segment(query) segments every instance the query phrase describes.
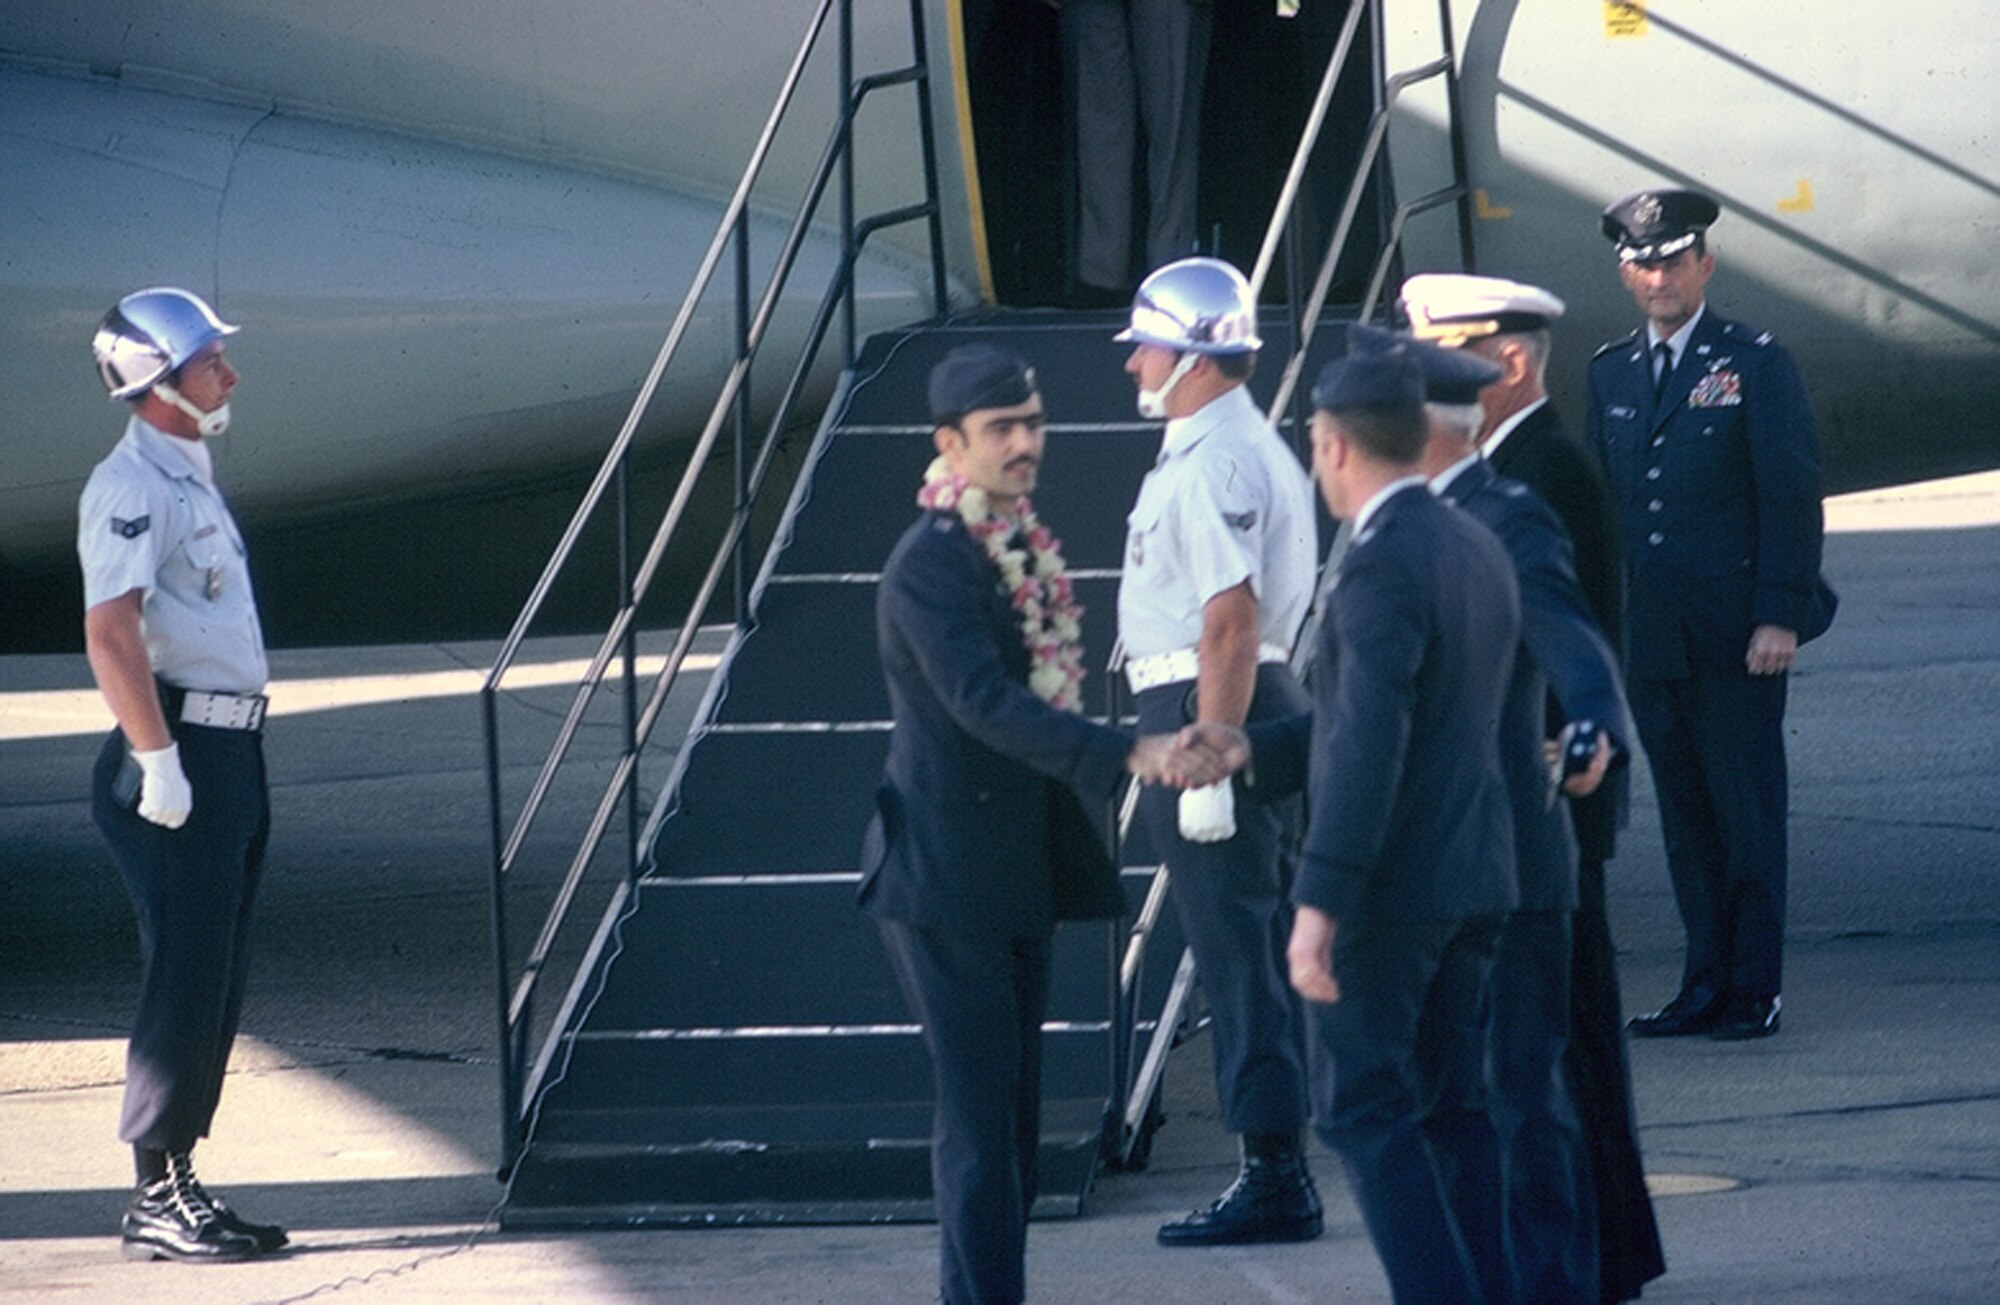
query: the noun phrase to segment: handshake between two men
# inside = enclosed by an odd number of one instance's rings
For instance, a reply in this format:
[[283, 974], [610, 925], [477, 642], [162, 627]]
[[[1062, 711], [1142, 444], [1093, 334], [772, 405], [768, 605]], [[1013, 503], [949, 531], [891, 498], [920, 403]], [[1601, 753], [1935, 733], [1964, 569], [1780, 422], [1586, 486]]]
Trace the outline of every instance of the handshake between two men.
[[[1127, 760], [1127, 770], [1145, 783], [1195, 790], [1219, 783], [1251, 763], [1249, 738], [1241, 729], [1218, 722], [1194, 722], [1177, 733], [1139, 736]], [[1290, 983], [1302, 998], [1321, 1004], [1339, 1000], [1339, 987], [1332, 973], [1331, 956], [1336, 922], [1320, 910], [1301, 905], [1297, 910], [1287, 953]], [[1553, 777], [1564, 792], [1574, 797], [1586, 797], [1602, 784], [1615, 752], [1609, 734], [1587, 724], [1582, 731], [1568, 729], [1559, 743], [1552, 743]]]

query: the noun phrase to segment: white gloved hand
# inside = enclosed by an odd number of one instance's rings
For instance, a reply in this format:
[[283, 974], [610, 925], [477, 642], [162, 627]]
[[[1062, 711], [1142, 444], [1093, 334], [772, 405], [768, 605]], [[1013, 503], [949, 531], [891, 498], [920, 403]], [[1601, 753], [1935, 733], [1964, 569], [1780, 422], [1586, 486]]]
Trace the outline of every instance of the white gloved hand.
[[1211, 843], [1225, 841], [1233, 837], [1236, 831], [1232, 785], [1227, 779], [1206, 787], [1184, 790], [1179, 797], [1178, 810], [1179, 829], [1183, 839], [1195, 843]]
[[177, 743], [170, 743], [164, 748], [151, 751], [135, 751], [131, 754], [143, 773], [141, 794], [136, 813], [146, 820], [169, 829], [178, 829], [188, 820], [193, 804], [192, 789], [180, 763]]

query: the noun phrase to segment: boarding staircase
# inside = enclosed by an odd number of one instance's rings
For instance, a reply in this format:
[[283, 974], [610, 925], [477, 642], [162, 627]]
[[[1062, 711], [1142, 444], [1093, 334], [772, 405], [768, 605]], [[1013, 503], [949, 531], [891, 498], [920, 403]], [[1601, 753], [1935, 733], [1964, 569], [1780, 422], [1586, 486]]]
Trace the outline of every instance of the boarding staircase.
[[[1115, 595], [1126, 511], [1158, 449], [1158, 427], [1135, 418], [1114, 314], [984, 308], [944, 312], [941, 270], [937, 318], [848, 345], [839, 381], [753, 578], [744, 566], [755, 502], [812, 362], [805, 358], [756, 451], [742, 437], [749, 405], [726, 386], [697, 462], [731, 418], [738, 422], [737, 510], [643, 700], [639, 666], [647, 589], [686, 503], [677, 494], [649, 548], [621, 547], [621, 607], [514, 822], [507, 822], [498, 711], [517, 649], [564, 560], [560, 549], [487, 681], [496, 949], [502, 1054], [505, 1222], [513, 1227], [928, 1220], [931, 1071], [870, 920], [855, 907], [858, 850], [887, 747], [889, 710], [874, 649], [873, 595], [881, 564], [917, 510], [913, 495], [932, 452], [923, 399], [928, 370], [949, 348], [979, 339], [1012, 348], [1034, 364], [1052, 421], [1038, 510], [1061, 537], [1085, 612], [1086, 712], [1115, 721], [1129, 718], [1115, 665]], [[1103, 1162], [1142, 1164], [1165, 1051], [1198, 1020], [1193, 972], [1163, 897], [1169, 874], [1136, 836], [1119, 843], [1130, 914], [1121, 922], [1068, 923], [1058, 930], [1045, 1045], [1039, 1216], [1077, 1214]], [[510, 904], [543, 800], [600, 696], [622, 694], [624, 745], [532, 948], [512, 964]], [[1326, 308], [1327, 288], [1362, 191], [1358, 180], [1311, 295], [1265, 316], [1265, 365], [1251, 388], [1301, 447], [1300, 380], [1340, 347], [1340, 332], [1315, 329], [1357, 312]], [[669, 754], [649, 737], [732, 566], [739, 567], [735, 619], [710, 633], [724, 645], [683, 741]], [[588, 895], [591, 867], [607, 858], [623, 866], [551, 1012], [537, 1000], [556, 975], [562, 923]], [[630, 440], [621, 436], [569, 536], [607, 499], [629, 532], [635, 507], [620, 493]], [[924, 88], [922, 6], [912, 2], [913, 66], [855, 82]], [[931, 221], [935, 248], [935, 182], [923, 202], [857, 224], [859, 239], [887, 221]], [[1463, 184], [1403, 206], [1394, 219], [1464, 198]], [[838, 280], [814, 329], [814, 349], [841, 310]], [[665, 773], [648, 801], [640, 764], [664, 754]], [[726, 217], [708, 267], [748, 229]], [[1372, 0], [1353, 0], [1338, 67]], [[1371, 311], [1393, 262], [1385, 249], [1361, 314]], [[842, 123], [824, 171], [837, 176]], [[1256, 273], [1268, 270], [1278, 223]], [[1429, 74], [1450, 77], [1450, 52]]]

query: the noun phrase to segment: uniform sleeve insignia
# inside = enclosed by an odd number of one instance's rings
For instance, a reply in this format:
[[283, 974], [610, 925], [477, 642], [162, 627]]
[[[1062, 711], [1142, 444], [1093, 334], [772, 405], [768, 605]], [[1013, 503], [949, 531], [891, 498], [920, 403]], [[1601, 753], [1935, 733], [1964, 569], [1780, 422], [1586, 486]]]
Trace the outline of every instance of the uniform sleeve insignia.
[[1225, 523], [1234, 529], [1241, 531], [1247, 531], [1253, 528], [1257, 522], [1257, 512], [1253, 509], [1239, 514], [1226, 512], [1222, 513]]
[[150, 526], [150, 514], [128, 520], [112, 516], [109, 523], [112, 533], [126, 539], [134, 539], [146, 532]]
[[1741, 382], [1738, 372], [1727, 370], [1714, 370], [1703, 376], [1689, 396], [1688, 407], [1697, 409], [1738, 406], [1742, 403]]

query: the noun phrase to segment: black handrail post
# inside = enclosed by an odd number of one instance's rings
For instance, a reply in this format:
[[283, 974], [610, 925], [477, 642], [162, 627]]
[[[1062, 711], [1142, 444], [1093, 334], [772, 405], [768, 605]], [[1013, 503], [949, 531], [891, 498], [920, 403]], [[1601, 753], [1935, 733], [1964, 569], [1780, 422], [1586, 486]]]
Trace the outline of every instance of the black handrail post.
[[629, 447], [620, 458], [617, 485], [617, 505], [619, 606], [632, 610], [633, 619], [626, 623], [621, 642], [624, 702], [625, 753], [634, 760], [625, 780], [627, 859], [626, 874], [635, 878], [638, 873], [638, 844], [639, 814], [637, 807], [637, 693], [636, 610], [639, 599], [635, 583], [633, 535], [635, 514], [632, 457]]
[[934, 313], [942, 318], [948, 306], [943, 251], [943, 238], [927, 40], [923, 14], [923, 0], [910, 0], [913, 56], [918, 72], [916, 87], [919, 128], [925, 185]]
[[736, 352], [743, 369], [742, 382], [736, 394], [734, 437], [734, 510], [745, 517], [746, 529], [738, 535], [733, 563], [735, 623], [740, 628], [747, 620], [749, 608], [750, 570], [747, 523], [749, 509], [747, 479], [746, 439], [752, 416], [750, 371], [753, 357], [750, 341], [750, 315], [751, 279], [748, 210], [739, 218], [736, 242]]
[[501, 1122], [501, 1173], [508, 1173], [517, 1159], [520, 1143], [519, 1121], [515, 1107], [521, 1079], [521, 1067], [513, 1052], [509, 1015], [509, 971], [506, 916], [504, 846], [500, 760], [497, 725], [496, 692], [491, 685], [482, 687], [480, 698], [485, 735], [488, 782], [490, 836], [492, 845], [490, 914], [495, 964], [498, 1025], [497, 1049], [500, 1074]]
[[1471, 188], [1463, 125], [1463, 114], [1450, 0], [1439, 0], [1439, 17], [1446, 67], [1443, 75], [1447, 102], [1448, 134], [1454, 177], [1462, 192], [1457, 202], [1459, 236], [1463, 271], [1476, 274]]
[[854, 94], [852, 0], [842, 0], [838, 37], [838, 73], [840, 100], [839, 137], [840, 169], [840, 214], [842, 247], [846, 271], [841, 291], [843, 342], [843, 369], [852, 369], [858, 355], [856, 310], [853, 267], [856, 254], [853, 131], [857, 105]]

